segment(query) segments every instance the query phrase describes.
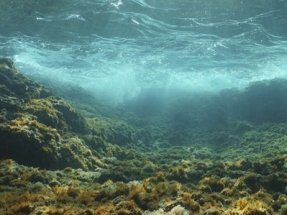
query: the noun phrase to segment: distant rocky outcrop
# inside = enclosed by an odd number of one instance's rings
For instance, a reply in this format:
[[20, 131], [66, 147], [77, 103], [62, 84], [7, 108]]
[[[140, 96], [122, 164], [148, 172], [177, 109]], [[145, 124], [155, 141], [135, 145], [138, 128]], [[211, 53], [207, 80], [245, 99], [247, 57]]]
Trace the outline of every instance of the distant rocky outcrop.
[[229, 115], [237, 119], [241, 119], [249, 121], [255, 123], [260, 123], [271, 122], [276, 123], [287, 122], [287, 79], [275, 79], [250, 83], [250, 85], [242, 91], [240, 91], [233, 89], [228, 89], [221, 91], [221, 97], [223, 101], [226, 105], [226, 110]]

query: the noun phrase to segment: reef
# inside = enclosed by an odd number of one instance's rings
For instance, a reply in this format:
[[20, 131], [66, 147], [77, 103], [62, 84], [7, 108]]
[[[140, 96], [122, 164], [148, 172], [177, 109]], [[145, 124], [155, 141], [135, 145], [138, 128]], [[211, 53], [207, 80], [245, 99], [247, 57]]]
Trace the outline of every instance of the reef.
[[287, 150], [286, 146], [287, 134], [286, 116], [287, 92], [287, 81], [282, 79], [253, 83], [244, 90], [227, 89], [216, 95], [205, 93], [200, 95], [187, 93], [183, 95], [175, 94], [163, 100], [160, 93], [144, 92], [136, 100], [114, 107], [103, 104], [83, 89], [73, 86], [66, 86], [58, 89], [54, 86], [36, 82], [21, 74], [16, 68], [12, 61], [6, 58], [0, 58], [0, 214], [11, 215], [18, 214], [57, 215], [66, 214], [98, 215], [111, 214], [128, 215], [179, 214], [183, 215], [194, 214], [215, 215], [219, 214], [238, 215], [242, 214], [251, 215], [287, 214]]

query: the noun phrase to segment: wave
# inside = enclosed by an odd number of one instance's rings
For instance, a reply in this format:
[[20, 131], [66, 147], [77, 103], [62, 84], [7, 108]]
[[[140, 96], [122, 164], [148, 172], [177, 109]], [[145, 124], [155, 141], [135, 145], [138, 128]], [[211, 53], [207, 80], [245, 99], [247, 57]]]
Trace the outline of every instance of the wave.
[[[29, 10], [25, 5], [26, 1], [17, 2], [17, 7], [11, 3], [15, 8], [12, 14], [9, 5], [3, 5], [1, 16], [5, 21], [1, 27], [0, 48], [0, 54], [14, 59], [23, 72], [29, 75], [46, 76], [54, 73], [53, 77], [77, 84], [87, 88], [94, 92], [111, 92], [109, 97], [122, 97], [130, 92], [132, 88], [137, 89], [148, 87], [170, 87], [174, 86], [214, 91], [229, 87], [244, 87], [251, 81], [280, 77], [286, 77], [286, 27], [287, 6], [284, 0], [273, 4], [267, 1], [261, 1], [260, 6], [253, 2], [205, 3], [194, 1], [157, 1], [143, 0], [87, 1], [83, 2], [62, 0], [52, 5], [29, 3]], [[116, 96], [112, 94], [116, 92], [121, 92]]]

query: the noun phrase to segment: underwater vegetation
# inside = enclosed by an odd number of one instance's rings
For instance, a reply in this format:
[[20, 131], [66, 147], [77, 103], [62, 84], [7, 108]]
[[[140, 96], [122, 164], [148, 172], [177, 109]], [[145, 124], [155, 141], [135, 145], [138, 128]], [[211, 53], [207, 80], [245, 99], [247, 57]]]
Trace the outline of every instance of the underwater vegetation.
[[287, 109], [287, 80], [281, 79], [254, 83], [242, 91], [231, 89], [223, 90], [219, 95], [205, 94], [199, 95], [187, 94], [164, 101], [155, 98], [150, 106], [140, 107], [131, 102], [116, 108], [103, 105], [92, 98], [90, 94], [79, 88], [67, 87], [67, 95], [64, 89], [50, 88], [27, 78], [18, 71], [11, 60], [0, 57], [0, 214], [12, 215], [16, 214], [59, 215], [63, 214], [102, 215], [107, 214], [134, 215], [143, 214], [149, 215], [158, 214], [196, 214], [215, 215], [219, 214], [238, 215], [242, 214], [251, 215], [287, 214], [287, 127], [286, 123]]

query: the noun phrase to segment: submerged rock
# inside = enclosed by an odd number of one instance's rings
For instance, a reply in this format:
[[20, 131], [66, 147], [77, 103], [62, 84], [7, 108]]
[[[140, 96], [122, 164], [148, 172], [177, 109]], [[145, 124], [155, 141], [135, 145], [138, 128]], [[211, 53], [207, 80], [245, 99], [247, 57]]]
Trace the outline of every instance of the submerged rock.
[[[0, 99], [0, 108], [1, 112], [0, 119], [0, 159], [13, 159], [20, 163], [25, 165], [51, 169], [62, 168], [69, 166], [86, 169], [91, 168], [95, 168], [96, 164], [92, 162], [93, 158], [93, 153], [83, 153], [90, 149], [82, 142], [68, 141], [74, 136], [89, 133], [84, 117], [79, 114], [64, 100], [54, 95], [45, 87], [37, 83], [32, 81], [18, 72], [11, 60], [4, 58], [0, 58], [0, 88], [1, 92]], [[78, 146], [73, 148], [74, 144]], [[90, 157], [88, 162], [87, 157]]]
[[232, 105], [233, 109], [230, 110], [231, 113], [235, 115], [240, 119], [247, 120], [256, 123], [261, 123], [272, 122], [274, 123], [287, 122], [287, 108], [286, 110], [287, 102], [287, 79], [274, 79], [264, 81], [251, 83], [245, 90], [237, 94], [236, 95]]

